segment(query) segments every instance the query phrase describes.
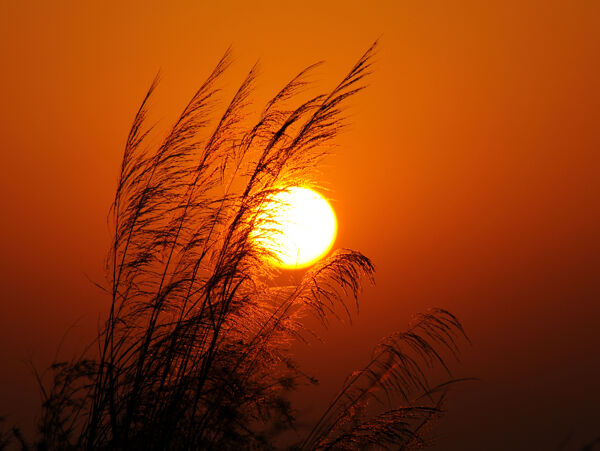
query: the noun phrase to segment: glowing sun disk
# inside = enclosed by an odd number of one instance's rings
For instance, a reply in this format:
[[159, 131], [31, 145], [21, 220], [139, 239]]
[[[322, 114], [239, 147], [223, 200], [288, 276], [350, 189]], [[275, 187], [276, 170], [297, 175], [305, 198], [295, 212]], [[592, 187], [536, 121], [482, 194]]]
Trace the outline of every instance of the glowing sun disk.
[[305, 267], [314, 263], [326, 254], [332, 246], [337, 232], [337, 222], [333, 210], [328, 201], [316, 192], [308, 188], [300, 187], [293, 187], [273, 195], [266, 203], [258, 217], [257, 225], [252, 234], [252, 239], [261, 247], [271, 252], [275, 257], [273, 263], [279, 267], [292, 269]]

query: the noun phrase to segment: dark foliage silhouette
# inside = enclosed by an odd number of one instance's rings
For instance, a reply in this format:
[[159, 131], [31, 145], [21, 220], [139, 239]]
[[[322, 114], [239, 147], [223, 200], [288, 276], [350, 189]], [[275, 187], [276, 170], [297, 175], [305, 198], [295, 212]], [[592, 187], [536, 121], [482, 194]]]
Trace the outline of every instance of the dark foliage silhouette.
[[35, 446], [39, 449], [271, 449], [282, 446], [301, 450], [324, 449], [414, 448], [425, 445], [431, 424], [442, 414], [442, 405], [449, 383], [433, 386], [426, 372], [435, 365], [446, 367], [445, 356], [457, 354], [457, 339], [466, 335], [454, 315], [438, 309], [418, 317], [410, 329], [381, 340], [365, 369], [352, 373], [327, 409], [301, 440], [282, 440], [282, 434], [296, 428], [296, 414], [288, 393], [315, 379], [302, 373], [289, 355], [292, 342], [310, 335], [303, 320], [310, 314], [325, 322], [340, 311], [350, 314], [352, 297], [357, 303], [361, 280], [373, 281], [374, 266], [366, 256], [352, 250], [340, 250], [308, 269], [298, 284], [281, 287], [273, 283], [278, 271], [268, 263], [269, 251], [258, 247], [250, 235], [269, 196], [294, 185], [315, 186], [313, 171], [328, 152], [328, 145], [344, 126], [343, 104], [361, 89], [371, 67], [375, 43], [331, 92], [309, 96], [304, 88], [317, 64], [302, 71], [281, 89], [252, 123], [250, 108], [257, 67], [252, 68], [222, 112], [218, 110], [221, 77], [232, 61], [228, 51], [189, 102], [158, 146], [149, 137], [153, 130], [146, 123], [149, 102], [159, 81], [154, 80], [135, 118], [125, 148], [115, 197], [110, 216], [113, 238], [107, 260], [110, 311], [94, 345], [80, 359], [52, 365], [53, 381], [41, 384], [44, 402]]

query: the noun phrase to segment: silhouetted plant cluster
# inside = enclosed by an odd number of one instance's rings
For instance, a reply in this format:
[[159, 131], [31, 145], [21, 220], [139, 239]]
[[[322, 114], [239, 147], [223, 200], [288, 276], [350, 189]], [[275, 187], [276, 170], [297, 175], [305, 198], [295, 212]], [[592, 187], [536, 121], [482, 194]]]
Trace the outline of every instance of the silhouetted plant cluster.
[[[274, 282], [278, 272], [267, 260], [274, 257], [250, 238], [267, 198], [294, 185], [314, 185], [313, 172], [328, 151], [328, 145], [344, 125], [342, 109], [346, 100], [361, 90], [375, 50], [374, 44], [332, 91], [298, 100], [317, 64], [302, 71], [281, 89], [252, 123], [249, 110], [257, 68], [251, 70], [222, 112], [218, 108], [221, 78], [232, 60], [227, 52], [181, 113], [162, 141], [155, 146], [149, 136], [153, 128], [146, 125], [148, 105], [158, 83], [154, 80], [135, 118], [126, 143], [116, 194], [110, 215], [113, 238], [107, 261], [110, 311], [90, 357], [53, 365], [54, 380], [47, 389], [41, 380], [44, 400], [36, 447], [40, 449], [275, 449], [283, 433], [296, 428], [296, 414], [288, 394], [300, 385], [315, 382], [297, 367], [290, 355], [291, 343], [308, 335], [304, 320], [310, 314], [325, 322], [340, 309], [349, 311], [348, 298], [358, 299], [361, 279], [373, 280], [374, 267], [367, 257], [352, 250], [340, 250], [308, 269], [298, 284], [283, 287]], [[411, 448], [423, 446], [432, 421], [440, 416], [447, 384], [433, 387], [427, 375], [428, 368], [445, 365], [444, 355], [457, 354], [456, 340], [465, 333], [456, 318], [444, 310], [435, 310], [420, 316], [409, 330], [381, 340], [366, 368], [349, 375], [341, 390], [311, 429], [288, 448], [297, 450]]]

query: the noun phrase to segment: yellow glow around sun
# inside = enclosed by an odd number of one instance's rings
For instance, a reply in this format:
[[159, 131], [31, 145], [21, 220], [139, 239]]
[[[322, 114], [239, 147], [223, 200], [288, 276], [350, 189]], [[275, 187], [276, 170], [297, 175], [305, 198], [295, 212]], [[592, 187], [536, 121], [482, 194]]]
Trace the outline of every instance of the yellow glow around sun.
[[256, 244], [272, 252], [276, 258], [274, 264], [282, 268], [295, 269], [309, 266], [325, 255], [331, 248], [335, 239], [337, 230], [337, 223], [334, 211], [326, 199], [316, 192], [308, 188], [300, 187], [293, 187], [273, 195], [263, 208], [263, 213], [259, 214], [257, 225], [252, 234], [252, 238]]

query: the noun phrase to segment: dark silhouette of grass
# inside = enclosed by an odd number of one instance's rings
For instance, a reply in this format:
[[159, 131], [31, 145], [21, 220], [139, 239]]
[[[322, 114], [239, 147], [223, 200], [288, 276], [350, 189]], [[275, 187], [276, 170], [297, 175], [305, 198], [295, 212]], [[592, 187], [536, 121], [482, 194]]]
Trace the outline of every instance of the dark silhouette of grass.
[[[289, 400], [290, 391], [313, 380], [295, 365], [289, 351], [291, 342], [308, 334], [302, 319], [311, 314], [325, 322], [341, 308], [349, 314], [348, 295], [357, 300], [362, 279], [373, 281], [374, 267], [367, 257], [352, 250], [340, 250], [310, 268], [296, 286], [277, 287], [272, 281], [278, 272], [267, 262], [268, 252], [249, 239], [267, 197], [296, 184], [314, 185], [311, 174], [328, 151], [326, 146], [344, 126], [343, 106], [347, 99], [363, 89], [375, 49], [374, 43], [332, 91], [297, 101], [316, 65], [308, 67], [289, 82], [267, 104], [255, 123], [249, 124], [248, 110], [257, 67], [253, 67], [219, 117], [217, 107], [220, 78], [230, 64], [229, 50], [206, 79], [158, 146], [151, 146], [146, 120], [148, 104], [159, 80], [153, 82], [135, 118], [126, 143], [117, 189], [110, 216], [114, 235], [107, 261], [110, 312], [92, 351], [77, 360], [52, 365], [53, 381], [48, 385], [39, 380], [44, 400], [36, 449], [273, 449], [279, 435], [296, 427], [296, 414]], [[289, 448], [301, 450], [326, 449], [410, 448], [424, 446], [431, 425], [442, 413], [442, 405], [449, 383], [432, 387], [426, 372], [437, 364], [447, 369], [444, 355], [458, 354], [457, 338], [466, 336], [457, 318], [441, 309], [420, 316], [407, 332], [394, 334], [379, 343], [365, 368], [350, 375], [337, 396], [303, 439]]]

